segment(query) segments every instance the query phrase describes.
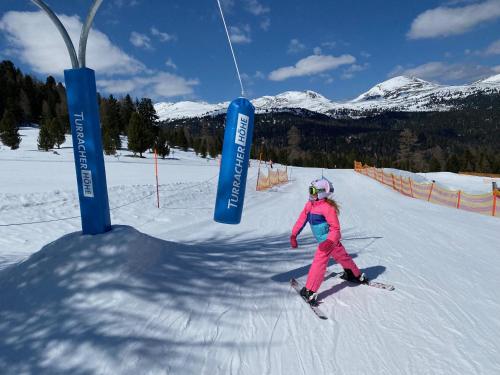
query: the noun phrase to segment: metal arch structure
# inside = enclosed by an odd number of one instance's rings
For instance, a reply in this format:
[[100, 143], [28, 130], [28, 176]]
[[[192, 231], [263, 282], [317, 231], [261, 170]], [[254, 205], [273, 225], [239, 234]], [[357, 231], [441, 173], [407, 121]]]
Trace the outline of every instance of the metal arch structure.
[[83, 234], [101, 234], [111, 229], [110, 213], [102, 144], [95, 75], [94, 71], [86, 67], [86, 49], [89, 32], [97, 11], [104, 0], [94, 0], [82, 29], [80, 37], [78, 55], [67, 31], [55, 13], [41, 0], [30, 0], [46, 13], [57, 28], [65, 43], [71, 60], [72, 68], [64, 71], [68, 110], [72, 135], [74, 158], [78, 189]]
[[79, 46], [78, 57], [80, 69], [86, 66], [86, 48], [88, 36], [92, 24], [98, 9], [104, 0], [94, 0], [86, 20], [83, 26], [80, 37]]
[[30, 0], [45, 12], [57, 28], [61, 35], [66, 45], [71, 61], [73, 69], [82, 68], [86, 66], [86, 48], [89, 32], [96, 14], [103, 0], [94, 0], [82, 29], [80, 37], [78, 55], [77, 55], [72, 41], [64, 26], [56, 15], [44, 1], [40, 0]]
[[46, 13], [57, 28], [61, 35], [66, 45], [71, 61], [73, 69], [77, 69], [79, 66], [77, 57], [74, 46], [65, 28], [55, 13], [41, 0], [30, 0], [40, 8]]

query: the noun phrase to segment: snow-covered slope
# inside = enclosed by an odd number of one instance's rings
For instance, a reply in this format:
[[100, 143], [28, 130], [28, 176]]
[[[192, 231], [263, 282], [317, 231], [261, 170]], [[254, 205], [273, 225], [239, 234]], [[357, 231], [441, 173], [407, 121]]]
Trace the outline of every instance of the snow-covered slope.
[[[456, 86], [442, 86], [413, 77], [400, 76], [392, 78], [375, 86], [351, 101], [343, 102], [334, 102], [313, 91], [289, 91], [273, 96], [265, 96], [252, 100], [257, 113], [288, 111], [292, 109], [303, 109], [335, 117], [356, 117], [388, 111], [445, 111], [454, 107], [452, 100], [461, 99], [480, 92], [488, 94], [500, 92], [500, 74], [468, 85]], [[177, 103], [158, 103], [154, 105], [162, 121], [183, 118], [200, 117], [223, 113], [227, 108], [229, 102], [214, 104], [191, 102], [181, 102]]]
[[293, 108], [306, 109], [310, 111], [321, 113], [325, 113], [335, 107], [335, 103], [315, 92], [311, 91], [306, 91], [302, 92], [296, 91], [288, 91], [275, 96], [266, 96], [253, 100], [252, 102], [256, 108], [257, 113], [261, 113], [266, 111], [278, 111]]
[[481, 93], [489, 94], [500, 92], [500, 80], [497, 80], [493, 77], [468, 85], [456, 86], [444, 86], [438, 85], [416, 78], [412, 78], [400, 76], [388, 80], [375, 86], [371, 89], [350, 102], [345, 104], [346, 109], [350, 109], [354, 112], [372, 111], [377, 112], [390, 111], [445, 111], [454, 107], [453, 100], [462, 99], [474, 94]]
[[375, 86], [352, 101], [353, 102], [357, 102], [380, 99], [392, 99], [396, 98], [402, 94], [407, 94], [419, 92], [427, 90], [432, 90], [438, 87], [437, 85], [431, 83], [414, 77], [399, 76], [388, 80]]
[[226, 109], [229, 103], [211, 104], [204, 102], [183, 101], [175, 103], [166, 102], [156, 103], [154, 106], [157, 113], [161, 121], [162, 120], [171, 119], [171, 120], [183, 118], [200, 117], [206, 116], [223, 109]]
[[479, 81], [475, 84], [500, 84], [500, 74], [498, 74]]
[[[273, 374], [500, 374], [500, 295], [495, 287], [500, 285], [498, 238], [500, 219], [444, 207], [406, 197], [369, 178], [349, 170], [292, 169], [293, 182], [267, 192], [255, 192], [256, 166], [250, 168], [242, 224], [234, 226], [215, 223], [212, 219], [219, 165], [176, 150], [175, 159], [159, 160], [160, 208], [156, 208], [153, 159], [149, 153], [146, 159], [127, 158], [124, 150], [119, 158], [105, 157], [113, 230], [100, 236], [81, 236], [77, 195], [71, 148], [62, 148], [57, 154], [41, 153], [29, 146], [36, 138], [36, 130], [23, 129], [23, 142], [17, 151], [0, 148], [0, 367], [2, 375], [35, 374], [233, 374], [250, 375]], [[330, 319], [320, 322], [288, 286], [291, 276], [304, 282], [316, 247], [308, 227], [299, 235], [299, 249], [289, 249], [290, 230], [307, 199], [307, 184], [323, 173], [334, 182], [336, 199], [341, 205], [342, 242], [357, 264], [371, 277], [396, 285], [392, 293], [328, 278], [320, 288], [321, 307]], [[339, 266], [332, 262], [328, 270], [339, 270]], [[472, 182], [469, 176], [455, 176]]]

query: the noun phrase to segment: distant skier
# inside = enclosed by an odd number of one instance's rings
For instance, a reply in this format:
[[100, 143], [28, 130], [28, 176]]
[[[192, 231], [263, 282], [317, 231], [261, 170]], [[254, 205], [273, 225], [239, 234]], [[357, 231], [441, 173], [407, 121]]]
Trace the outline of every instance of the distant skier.
[[312, 181], [309, 190], [309, 200], [306, 204], [292, 230], [292, 234], [290, 238], [291, 248], [298, 248], [297, 237], [308, 221], [312, 231], [319, 244], [317, 249], [307, 278], [306, 285], [300, 292], [303, 297], [311, 304], [317, 304], [317, 293], [324, 278], [325, 273], [329, 258], [333, 257], [335, 261], [343, 267], [344, 272], [341, 278], [350, 281], [362, 283], [367, 283], [368, 279], [359, 269], [343, 246], [340, 241], [341, 237], [339, 220], [337, 215], [339, 211], [337, 203], [332, 199], [328, 199], [334, 190], [332, 183], [325, 178]]

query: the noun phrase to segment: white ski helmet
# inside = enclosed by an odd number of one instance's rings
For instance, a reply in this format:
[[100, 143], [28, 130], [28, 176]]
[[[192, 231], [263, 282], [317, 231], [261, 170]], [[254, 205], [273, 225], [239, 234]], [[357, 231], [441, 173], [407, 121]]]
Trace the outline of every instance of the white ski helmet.
[[319, 179], [312, 181], [310, 185], [309, 190], [310, 197], [312, 197], [312, 195], [317, 194], [318, 196], [318, 200], [327, 198], [333, 193], [334, 189], [333, 184], [327, 179], [323, 177]]

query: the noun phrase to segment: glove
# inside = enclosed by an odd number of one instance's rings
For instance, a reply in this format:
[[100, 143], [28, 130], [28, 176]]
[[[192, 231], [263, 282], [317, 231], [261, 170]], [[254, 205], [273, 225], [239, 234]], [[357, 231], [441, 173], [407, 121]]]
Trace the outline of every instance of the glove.
[[291, 235], [290, 239], [290, 243], [292, 248], [297, 248], [298, 246], [297, 240], [295, 235]]
[[324, 252], [329, 252], [333, 250], [337, 244], [335, 243], [331, 240], [327, 239], [319, 244], [319, 250], [323, 251]]

